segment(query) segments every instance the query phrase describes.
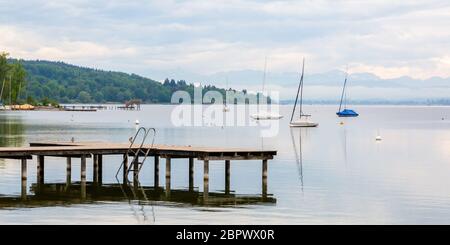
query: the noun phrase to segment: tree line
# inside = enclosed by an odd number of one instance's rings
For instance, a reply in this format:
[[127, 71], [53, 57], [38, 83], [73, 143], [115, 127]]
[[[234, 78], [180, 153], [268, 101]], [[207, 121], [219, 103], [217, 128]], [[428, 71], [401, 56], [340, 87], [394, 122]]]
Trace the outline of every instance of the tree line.
[[[193, 99], [194, 89], [194, 85], [183, 80], [166, 79], [162, 82], [157, 81], [134, 74], [129, 74], [121, 72], [107, 71], [77, 66], [62, 62], [58, 62], [38, 60], [26, 60], [8, 59], [8, 53], [2, 53], [0, 61], [0, 81], [2, 81], [4, 86], [1, 98], [4, 104], [13, 104], [26, 102], [30, 104], [85, 103], [123, 103], [132, 99], [136, 99], [140, 100], [144, 103], [170, 103], [173, 92], [180, 90], [188, 92]], [[220, 88], [210, 85], [202, 86], [203, 93], [210, 91], [216, 91], [222, 94], [225, 99], [226, 89]], [[246, 93], [245, 89], [242, 92]]]

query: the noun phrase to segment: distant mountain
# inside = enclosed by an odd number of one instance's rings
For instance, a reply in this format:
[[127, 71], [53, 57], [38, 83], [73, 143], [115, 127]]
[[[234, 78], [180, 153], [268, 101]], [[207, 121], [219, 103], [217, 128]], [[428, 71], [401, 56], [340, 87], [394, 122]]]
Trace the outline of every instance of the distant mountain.
[[[349, 89], [347, 95], [351, 99], [361, 101], [413, 101], [442, 100], [450, 99], [450, 78], [433, 77], [425, 80], [416, 79], [406, 76], [390, 79], [383, 79], [371, 73], [354, 73], [349, 75], [348, 82]], [[192, 81], [198, 81], [222, 87], [226, 87], [226, 80], [228, 80], [228, 86], [238, 89], [246, 89], [249, 91], [262, 91], [263, 72], [254, 70], [239, 70], [215, 73], [207, 75], [194, 74], [177, 70], [175, 71], [166, 71], [166, 74], [183, 74], [183, 78]], [[335, 70], [321, 73], [310, 73], [306, 69], [305, 76], [305, 98], [314, 101], [335, 101], [339, 99], [346, 72]], [[296, 88], [301, 74], [293, 72], [267, 72], [265, 89], [279, 92], [281, 101], [286, 101], [295, 98]], [[165, 73], [161, 71], [153, 74], [163, 74]]]
[[[450, 88], [450, 78], [433, 77], [425, 80], [416, 79], [406, 76], [390, 79], [383, 79], [371, 73], [354, 73], [349, 75], [349, 86], [373, 87], [386, 88], [408, 88], [435, 88], [439, 87]], [[263, 72], [254, 70], [241, 70], [237, 71], [220, 72], [208, 75], [188, 74], [185, 79], [194, 80], [192, 81], [198, 80], [223, 85], [228, 78], [230, 84], [237, 84], [262, 86]], [[307, 85], [318, 86], [342, 86], [345, 76], [345, 72], [338, 70], [333, 70], [328, 72], [311, 74], [307, 72], [305, 74], [305, 81]], [[300, 73], [288, 72], [279, 73], [275, 72], [268, 72], [266, 76], [266, 83], [278, 86], [297, 86], [300, 77]]]

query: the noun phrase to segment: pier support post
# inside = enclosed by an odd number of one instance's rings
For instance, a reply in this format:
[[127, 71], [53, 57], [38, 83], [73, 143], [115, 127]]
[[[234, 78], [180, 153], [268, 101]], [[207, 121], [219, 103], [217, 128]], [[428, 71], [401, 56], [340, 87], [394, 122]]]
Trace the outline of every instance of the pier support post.
[[203, 196], [205, 202], [208, 198], [209, 192], [209, 160], [204, 160], [204, 176], [203, 181], [204, 179]]
[[262, 160], [262, 192], [263, 198], [266, 198], [267, 196], [267, 186], [268, 164], [267, 165], [268, 161], [269, 160], [266, 159]]
[[194, 188], [194, 158], [190, 157], [192, 158], [189, 158], [189, 191], [191, 191], [192, 192]]
[[98, 155], [94, 154], [93, 157], [93, 183], [97, 184], [98, 182]]
[[27, 160], [26, 158], [22, 158], [21, 161], [21, 198], [22, 200], [26, 200], [27, 198]]
[[81, 157], [80, 171], [81, 170], [80, 174], [81, 186], [81, 199], [86, 199], [86, 157], [87, 156], [83, 155]]
[[154, 157], [154, 186], [155, 188], [159, 187], [159, 157], [160, 156], [156, 155]]
[[166, 169], [165, 173], [166, 181], [166, 195], [169, 196], [170, 196], [171, 182], [171, 159], [170, 157], [166, 157]]
[[101, 185], [102, 185], [102, 181], [103, 177], [102, 179], [103, 171], [103, 155], [99, 154], [101, 155], [97, 155], [98, 167], [98, 184]]
[[72, 161], [71, 157], [67, 157], [66, 162], [66, 185], [67, 187], [71, 185], [71, 175]]
[[44, 156], [42, 155], [38, 155], [37, 158], [37, 182], [38, 186], [42, 186], [44, 183]]
[[125, 185], [127, 184], [127, 180], [128, 164], [128, 158], [127, 154], [124, 154], [123, 157], [123, 184]]
[[229, 194], [230, 192], [230, 166], [231, 168], [230, 160], [225, 160], [225, 194]]

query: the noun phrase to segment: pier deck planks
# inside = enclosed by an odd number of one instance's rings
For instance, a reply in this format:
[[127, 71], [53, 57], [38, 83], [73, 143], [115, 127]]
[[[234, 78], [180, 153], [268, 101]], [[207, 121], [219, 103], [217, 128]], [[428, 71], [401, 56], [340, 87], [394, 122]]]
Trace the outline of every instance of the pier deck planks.
[[[126, 154], [129, 148], [129, 144], [125, 143], [95, 142], [40, 142], [38, 143], [30, 143], [30, 147], [0, 147], [0, 158], [9, 158], [13, 159], [22, 158], [29, 158], [33, 155], [58, 156], [77, 156], [95, 154], [107, 155]], [[158, 155], [162, 157], [179, 158], [188, 158], [192, 157], [201, 160], [244, 160], [271, 159], [278, 153], [273, 150], [263, 150], [236, 148], [204, 147], [192, 146], [159, 145], [143, 145], [144, 150], [150, 149], [150, 155]], [[132, 148], [137, 149], [138, 145]]]

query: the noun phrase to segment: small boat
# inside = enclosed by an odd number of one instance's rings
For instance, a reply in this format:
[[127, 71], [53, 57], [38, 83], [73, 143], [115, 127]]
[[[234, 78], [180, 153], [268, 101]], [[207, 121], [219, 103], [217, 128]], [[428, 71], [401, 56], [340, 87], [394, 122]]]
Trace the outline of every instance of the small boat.
[[[277, 120], [283, 118], [283, 116], [279, 114], [265, 111], [261, 111], [256, 114], [251, 115], [250, 117], [255, 120]], [[264, 96], [265, 85], [266, 75], [267, 61], [267, 57], [265, 58], [264, 71], [263, 82], [262, 87], [262, 91], [261, 96]]]
[[[341, 97], [339, 109], [337, 113], [336, 114], [340, 117], [356, 117], [360, 115], [354, 111], [354, 110], [346, 108], [346, 103], [344, 99], [345, 91], [348, 75], [348, 73], [346, 73], [346, 75], [342, 92]], [[342, 104], [344, 100], [344, 108], [342, 111]]]
[[[303, 90], [304, 70], [304, 58], [303, 61], [302, 72], [299, 84], [295, 102], [291, 117], [290, 124], [291, 127], [317, 127], [319, 123], [312, 122], [308, 119], [312, 116], [303, 113], [302, 105], [303, 101]], [[300, 115], [298, 119], [294, 120], [294, 115], [296, 108], [299, 96], [300, 93], [300, 106], [299, 104], [300, 111]]]
[[381, 141], [382, 139], [381, 135], [380, 134], [379, 130], [378, 129], [377, 135], [375, 139], [377, 141]]
[[281, 119], [283, 116], [276, 113], [260, 112], [261, 113], [251, 115], [250, 117], [253, 119], [258, 120], [274, 120]]
[[303, 115], [302, 118], [299, 119], [292, 122], [290, 122], [290, 126], [293, 127], [317, 127], [318, 125], [318, 123], [312, 122], [307, 119], [311, 116], [309, 115]]
[[339, 117], [356, 117], [360, 115], [353, 110], [349, 109], [345, 109], [336, 113]]

